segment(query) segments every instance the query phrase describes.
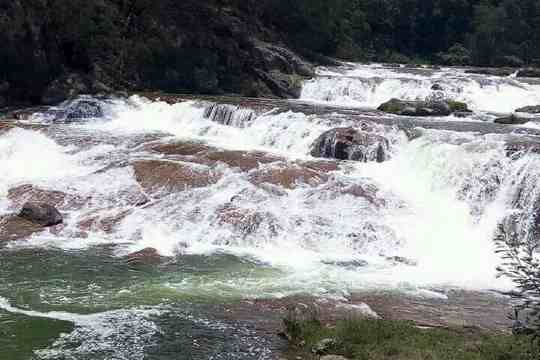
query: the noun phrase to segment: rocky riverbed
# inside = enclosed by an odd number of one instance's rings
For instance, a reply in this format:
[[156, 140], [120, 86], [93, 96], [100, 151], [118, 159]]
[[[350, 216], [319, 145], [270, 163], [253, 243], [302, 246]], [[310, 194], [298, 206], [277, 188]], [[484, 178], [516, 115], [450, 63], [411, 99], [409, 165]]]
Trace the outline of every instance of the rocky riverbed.
[[[323, 319], [330, 322], [352, 314], [411, 320], [426, 327], [471, 326], [504, 333], [511, 325], [506, 317], [512, 306], [504, 293], [512, 289], [511, 282], [495, 277], [499, 260], [492, 241], [501, 227], [518, 238], [537, 237], [540, 132], [533, 109], [528, 114], [521, 108], [540, 104], [538, 87], [511, 78], [467, 74], [464, 69], [408, 69], [346, 64], [338, 68], [318, 68], [318, 76], [304, 83], [300, 100], [288, 100], [144, 93], [99, 97], [82, 96], [52, 107], [10, 109], [1, 115], [0, 131], [0, 323], [7, 342], [2, 348], [8, 359], [112, 358], [278, 359], [287, 347], [278, 335], [286, 309], [304, 305], [317, 307]], [[406, 106], [396, 114], [379, 106], [394, 99]], [[528, 121], [517, 123], [496, 121], [512, 114]], [[430, 109], [448, 109], [457, 105], [451, 112], [432, 113]]]

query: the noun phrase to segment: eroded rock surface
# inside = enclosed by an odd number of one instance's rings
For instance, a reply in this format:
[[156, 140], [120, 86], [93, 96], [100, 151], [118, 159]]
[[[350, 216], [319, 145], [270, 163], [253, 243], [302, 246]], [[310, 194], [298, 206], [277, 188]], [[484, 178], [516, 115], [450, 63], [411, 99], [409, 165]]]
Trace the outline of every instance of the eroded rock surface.
[[187, 189], [194, 188], [204, 187], [214, 183], [219, 179], [219, 174], [203, 166], [178, 162], [154, 160], [140, 160], [132, 163], [136, 179], [146, 192], [155, 195], [163, 191], [183, 191]]

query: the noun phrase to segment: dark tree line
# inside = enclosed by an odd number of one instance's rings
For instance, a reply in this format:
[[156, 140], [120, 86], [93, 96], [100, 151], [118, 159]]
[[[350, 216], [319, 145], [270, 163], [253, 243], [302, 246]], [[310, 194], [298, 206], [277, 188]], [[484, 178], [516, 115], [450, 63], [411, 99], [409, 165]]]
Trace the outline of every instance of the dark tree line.
[[540, 1], [536, 0], [329, 0], [268, 0], [265, 5], [265, 19], [284, 29], [295, 46], [312, 51], [349, 59], [404, 62], [411, 61], [427, 61], [439, 63], [485, 65], [516, 65], [533, 64], [540, 61]]
[[[54, 80], [73, 72], [85, 75], [90, 83], [95, 79], [112, 88], [139, 89], [157, 89], [180, 92], [263, 94], [269, 92], [260, 84], [253, 68], [268, 71], [254, 40], [288, 46], [313, 59], [321, 59], [320, 54], [354, 61], [427, 62], [457, 65], [540, 65], [540, 0], [0, 0], [0, 106], [6, 99], [39, 102], [45, 88]], [[88, 87], [100, 88], [100, 84], [92, 84]]]

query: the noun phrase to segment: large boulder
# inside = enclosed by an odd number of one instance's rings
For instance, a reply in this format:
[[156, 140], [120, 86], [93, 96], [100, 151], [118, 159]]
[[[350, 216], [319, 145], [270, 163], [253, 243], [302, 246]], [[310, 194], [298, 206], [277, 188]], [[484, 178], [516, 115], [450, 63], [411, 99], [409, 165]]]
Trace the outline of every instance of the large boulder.
[[540, 114], [540, 105], [535, 105], [537, 106], [528, 106], [517, 109], [516, 112], [526, 113], [535, 114]]
[[54, 206], [45, 203], [27, 202], [23, 207], [20, 212], [18, 216], [21, 218], [44, 227], [48, 227], [57, 225], [63, 223], [63, 218], [61, 214]]
[[354, 128], [336, 128], [323, 133], [315, 142], [312, 148], [311, 155], [315, 157], [336, 159], [341, 160], [350, 160], [367, 162], [372, 161], [382, 162], [388, 159], [389, 142], [385, 137], [369, 132], [360, 131]]
[[448, 116], [459, 111], [461, 113], [470, 111], [465, 103], [454, 101], [444, 100], [422, 101], [411, 101], [396, 99], [392, 99], [387, 102], [380, 105], [378, 110], [392, 114], [406, 116], [416, 116], [420, 117], [427, 116]]

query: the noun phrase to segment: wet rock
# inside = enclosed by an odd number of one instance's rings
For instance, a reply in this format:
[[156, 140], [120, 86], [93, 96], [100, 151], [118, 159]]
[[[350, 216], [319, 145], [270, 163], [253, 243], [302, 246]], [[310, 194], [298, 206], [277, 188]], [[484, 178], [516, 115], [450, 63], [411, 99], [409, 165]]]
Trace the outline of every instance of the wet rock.
[[157, 145], [152, 147], [152, 150], [166, 155], [194, 156], [208, 150], [210, 148], [206, 145], [201, 143], [193, 142], [177, 142], [171, 143]]
[[279, 167], [267, 168], [255, 171], [249, 174], [249, 179], [254, 185], [269, 184], [276, 185], [288, 189], [293, 189], [300, 185], [304, 184], [312, 186], [316, 186], [326, 181], [329, 178], [325, 175], [311, 169], [292, 165], [285, 167]]
[[47, 190], [30, 184], [26, 184], [10, 189], [8, 192], [7, 198], [16, 205], [20, 206], [28, 202], [33, 203], [45, 203], [61, 209], [72, 210], [79, 209], [89, 200], [76, 195], [67, 194], [61, 191]]
[[28, 237], [43, 230], [43, 226], [14, 215], [0, 217], [0, 243], [10, 241], [20, 240]]
[[214, 103], [205, 108], [204, 117], [212, 121], [225, 125], [233, 126], [242, 128], [246, 126], [250, 122], [255, 119], [257, 115], [253, 110], [232, 105], [228, 104], [220, 104]]
[[224, 150], [213, 148], [201, 143], [185, 142], [179, 142], [177, 143], [165, 144], [152, 147], [152, 150], [168, 155], [186, 156], [186, 160], [193, 162], [212, 166], [218, 163], [222, 163], [234, 168], [238, 168], [244, 171], [255, 169], [259, 167], [263, 164], [268, 164], [284, 160], [281, 158], [264, 152], [248, 151]]
[[104, 116], [101, 106], [98, 101], [92, 100], [81, 100], [73, 103], [68, 107], [67, 112], [66, 119], [65, 117], [66, 122], [74, 122], [94, 118], [100, 118]]
[[432, 85], [431, 90], [436, 91], [443, 91], [444, 89], [442, 85], [437, 83]]
[[517, 77], [523, 77], [536, 78], [540, 77], [540, 68], [526, 68], [528, 69], [523, 69], [518, 71], [517, 73]]
[[45, 203], [27, 202], [23, 207], [18, 216], [33, 223], [46, 227], [57, 225], [63, 222], [63, 218], [59, 211], [53, 206]]
[[536, 105], [538, 106], [528, 106], [520, 108], [514, 111], [518, 112], [534, 114], [540, 114], [540, 105]]
[[148, 247], [142, 250], [132, 253], [127, 256], [127, 263], [130, 265], [156, 265], [162, 263], [162, 258], [158, 252], [155, 248]]
[[265, 222], [268, 226], [268, 229], [272, 235], [276, 235], [278, 227], [276, 218], [271, 214], [267, 212], [261, 212], [250, 209], [245, 209], [231, 204], [227, 204], [219, 209], [218, 210], [218, 217], [219, 225], [232, 225], [236, 231], [240, 232], [244, 236], [245, 236], [255, 233]]
[[76, 97], [78, 95], [90, 93], [90, 88], [86, 79], [83, 75], [76, 73], [67, 73], [52, 81], [46, 88], [43, 93], [41, 100], [42, 103], [48, 105], [55, 105], [67, 99]]
[[517, 115], [513, 114], [512, 115], [505, 117], [498, 118], [494, 120], [494, 123], [498, 124], [511, 125], [519, 125], [524, 124], [532, 120], [533, 119], [518, 117]]
[[405, 116], [416, 116], [420, 117], [427, 116], [448, 116], [455, 112], [470, 112], [466, 104], [461, 102], [453, 101], [408, 101], [396, 99], [392, 99], [378, 107], [378, 110], [388, 113]]
[[240, 169], [246, 171], [259, 168], [263, 164], [270, 164], [282, 160], [281, 158], [261, 152], [230, 151], [224, 150], [213, 150], [206, 152], [203, 156], [204, 158], [212, 162], [217, 162], [224, 163], [231, 167]]
[[132, 163], [136, 179], [146, 192], [153, 193], [154, 196], [163, 191], [183, 191], [188, 189], [208, 186], [218, 181], [220, 175], [203, 166], [168, 161], [150, 160], [141, 160]]
[[465, 71], [465, 73], [471, 74], [475, 74], [486, 75], [495, 76], [506, 77], [512, 75], [515, 71], [515, 69], [503, 68], [473, 68], [475, 69], [470, 69]]
[[367, 162], [372, 161], [383, 162], [388, 159], [389, 141], [385, 138], [379, 135], [367, 132], [359, 131], [353, 128], [338, 128], [326, 132], [319, 137], [315, 142], [312, 148], [311, 155], [315, 157], [330, 158], [341, 160], [350, 160]]
[[306, 162], [299, 162], [298, 166], [302, 166], [318, 172], [324, 173], [333, 172], [339, 170], [339, 166], [337, 162], [333, 161], [308, 161]]
[[337, 344], [336, 340], [331, 338], [327, 338], [323, 339], [313, 346], [312, 351], [315, 354], [319, 355], [328, 354]]
[[78, 222], [77, 225], [80, 229], [86, 232], [92, 231], [96, 231], [103, 232], [108, 234], [113, 233], [120, 224], [128, 215], [132, 213], [132, 210], [127, 210], [111, 215], [106, 215], [104, 216], [100, 214], [88, 214], [89, 217], [83, 220]]

